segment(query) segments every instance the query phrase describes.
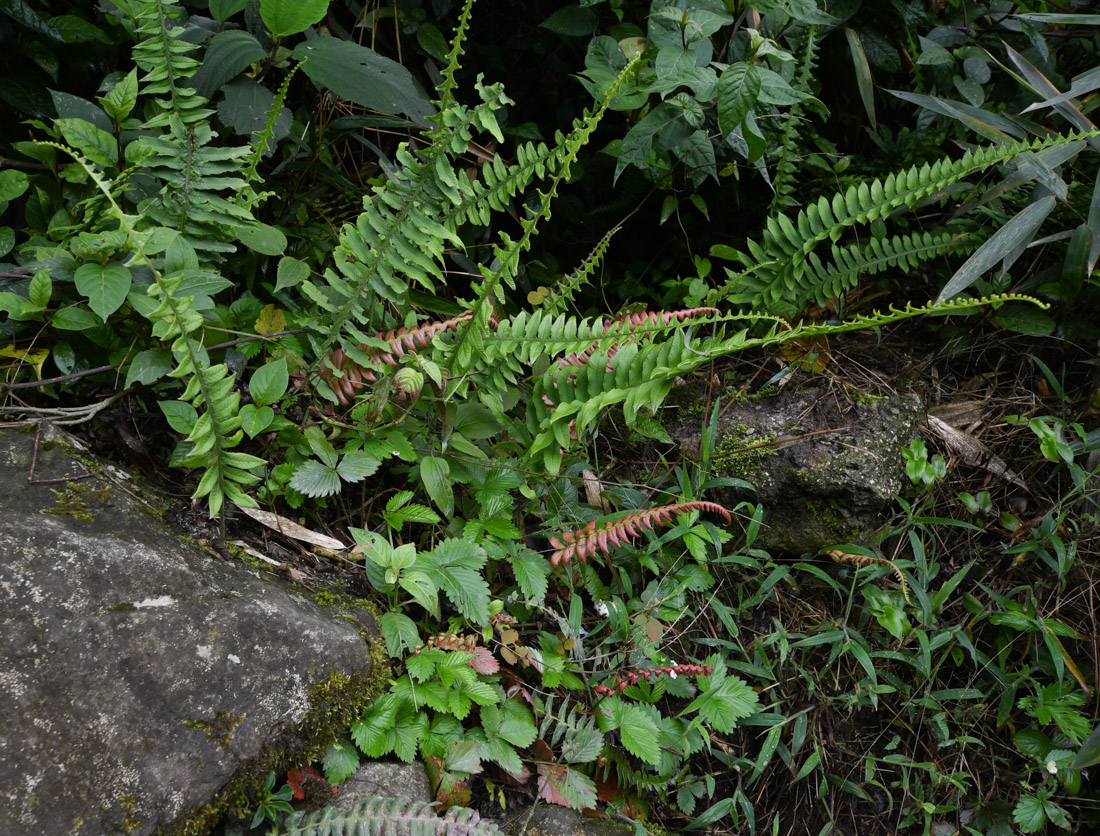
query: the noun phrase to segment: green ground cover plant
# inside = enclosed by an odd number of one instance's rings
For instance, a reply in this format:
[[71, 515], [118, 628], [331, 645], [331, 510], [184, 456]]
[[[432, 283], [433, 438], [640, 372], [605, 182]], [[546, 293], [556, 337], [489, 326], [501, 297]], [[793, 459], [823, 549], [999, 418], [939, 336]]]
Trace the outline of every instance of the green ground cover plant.
[[[1096, 762], [1088, 606], [1096, 527], [1096, 378], [1074, 378], [1047, 354], [1028, 366], [1045, 401], [995, 415], [1028, 467], [1029, 517], [1000, 485], [978, 488], [922, 439], [902, 450], [913, 486], [871, 542], [839, 545], [820, 555], [771, 555], [755, 546], [768, 509], [748, 501], [728, 508], [706, 498], [715, 488], [748, 483], [713, 472], [721, 400], [706, 403], [699, 457], [677, 455], [660, 416], [676, 383], [782, 351], [785, 377], [830, 369], [804, 354], [856, 333], [884, 336], [919, 327], [959, 369], [1014, 337], [1096, 340], [1094, 272], [1100, 251], [1100, 135], [1088, 117], [1100, 85], [1096, 14], [1043, 8], [787, 3], [585, 3], [557, 8], [537, 36], [575, 51], [575, 91], [558, 95], [563, 120], [521, 121], [531, 104], [493, 80], [500, 45], [479, 30], [473, 0], [451, 10], [411, 3], [373, 10], [326, 2], [113, 0], [107, 10], [59, 15], [31, 2], [3, 19], [30, 64], [21, 89], [0, 95], [22, 122], [4, 126], [0, 197], [9, 203], [0, 237], [7, 412], [89, 423], [123, 408], [159, 420], [163, 457], [222, 531], [231, 507], [277, 510], [339, 535], [363, 592], [386, 604], [380, 627], [394, 667], [392, 685], [324, 755], [325, 778], [339, 785], [367, 758], [423, 759], [444, 806], [503, 806], [525, 797], [676, 829], [789, 832], [1010, 832], [1087, 826], [1094, 814], [1082, 769]], [[571, 209], [614, 184], [625, 201], [567, 266], [558, 243], [598, 215]], [[282, 822], [291, 793], [271, 780], [244, 820]], [[87, 51], [98, 89], [64, 75], [57, 57], [69, 45]], [[629, 472], [600, 460], [620, 444], [648, 463]], [[394, 59], [403, 44], [428, 62], [423, 76]], [[841, 153], [856, 129], [869, 152]], [[824, 91], [822, 67], [845, 81]]]

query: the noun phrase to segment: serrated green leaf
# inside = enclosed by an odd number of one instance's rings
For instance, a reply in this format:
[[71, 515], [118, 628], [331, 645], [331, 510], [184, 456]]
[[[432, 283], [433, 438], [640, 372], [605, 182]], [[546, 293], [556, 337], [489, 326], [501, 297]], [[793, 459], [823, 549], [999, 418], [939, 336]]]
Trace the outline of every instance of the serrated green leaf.
[[1046, 819], [1043, 802], [1033, 795], [1026, 794], [1021, 796], [1013, 812], [1013, 821], [1019, 826], [1021, 833], [1031, 833], [1039, 831], [1045, 823]]
[[290, 486], [304, 495], [312, 498], [330, 496], [338, 493], [340, 489], [340, 478], [335, 469], [314, 460], [310, 460], [301, 465], [290, 480]]
[[345, 739], [341, 740], [329, 746], [322, 759], [322, 763], [326, 779], [330, 784], [337, 785], [341, 784], [359, 769], [360, 763], [359, 755], [351, 741]]
[[660, 749], [658, 745], [658, 727], [640, 706], [624, 703], [619, 731], [624, 746], [630, 753], [655, 766], [660, 765]]
[[537, 730], [534, 719], [527, 707], [515, 699], [506, 699], [500, 705], [500, 725], [494, 727], [495, 733], [512, 744], [520, 748], [526, 748], [534, 742], [537, 734]]
[[543, 601], [548, 588], [548, 577], [552, 568], [547, 559], [533, 550], [522, 545], [517, 552], [508, 558], [521, 591], [525, 598], [537, 604]]
[[337, 472], [344, 481], [351, 483], [356, 483], [375, 473], [382, 463], [377, 459], [360, 450], [345, 453], [337, 468]]

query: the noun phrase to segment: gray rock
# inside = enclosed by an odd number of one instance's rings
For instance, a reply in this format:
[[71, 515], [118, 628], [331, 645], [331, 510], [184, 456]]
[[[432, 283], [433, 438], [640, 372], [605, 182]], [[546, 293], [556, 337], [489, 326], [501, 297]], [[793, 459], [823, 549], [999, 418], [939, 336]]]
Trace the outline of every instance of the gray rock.
[[508, 816], [507, 820], [501, 822], [501, 828], [514, 836], [632, 836], [635, 831], [633, 827], [606, 819], [587, 818], [583, 813], [555, 805], [538, 805], [519, 810]]
[[397, 762], [375, 761], [363, 765], [342, 786], [331, 805], [347, 810], [363, 799], [374, 797], [403, 797], [414, 801], [433, 802], [433, 795], [426, 771], [421, 761], [408, 764]]
[[116, 471], [99, 468], [44, 431], [30, 479], [37, 440], [33, 429], [0, 430], [0, 692], [6, 709], [0, 715], [0, 834], [146, 834], [158, 831], [204, 833], [226, 807], [249, 808], [267, 772], [296, 765], [346, 727], [387, 672], [371, 665], [371, 620], [359, 611], [319, 606], [303, 591], [238, 564], [217, 559], [175, 537], [137, 497], [141, 489]]
[[[773, 397], [734, 402], [719, 419], [717, 450], [711, 476], [735, 476], [754, 484], [757, 494], [729, 487], [710, 491], [706, 498], [731, 506], [744, 498], [762, 504], [768, 512], [756, 545], [771, 552], [799, 555], [842, 543], [861, 543], [890, 517], [894, 498], [908, 483], [900, 448], [919, 435], [919, 423], [926, 413], [918, 396], [894, 393], [885, 397], [852, 397], [847, 390], [789, 386]], [[701, 418], [671, 431], [687, 456], [698, 456]], [[790, 438], [796, 440], [744, 450], [754, 445]]]

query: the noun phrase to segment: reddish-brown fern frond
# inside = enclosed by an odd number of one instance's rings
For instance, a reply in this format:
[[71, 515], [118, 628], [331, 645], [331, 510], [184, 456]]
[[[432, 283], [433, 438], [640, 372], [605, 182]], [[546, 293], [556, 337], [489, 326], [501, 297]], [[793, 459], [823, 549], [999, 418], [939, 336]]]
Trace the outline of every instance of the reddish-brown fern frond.
[[887, 566], [898, 580], [904, 598], [907, 603], [911, 603], [908, 583], [903, 573], [893, 562], [885, 558], [846, 553], [836, 549], [825, 551], [836, 562], [849, 564], [861, 568], [877, 565]]
[[[448, 331], [454, 331], [462, 323], [471, 320], [472, 312], [468, 311], [448, 320], [428, 322], [409, 328], [402, 328], [376, 334], [376, 338], [389, 344], [388, 350], [362, 344], [357, 347], [376, 362], [396, 367], [403, 355], [429, 346], [433, 338]], [[341, 406], [347, 406], [367, 382], [375, 382], [377, 378], [373, 371], [357, 363], [347, 356], [342, 348], [329, 353], [322, 371], [323, 379], [332, 389]], [[495, 327], [498, 321], [495, 315], [490, 315], [490, 326]], [[333, 369], [338, 369], [342, 376], [337, 376]]]
[[[690, 317], [720, 313], [718, 309], [709, 307], [699, 307], [674, 311], [641, 312], [619, 316], [607, 322], [604, 329], [605, 333], [617, 324], [626, 323], [631, 330], [650, 323], [663, 322], [666, 326], [676, 320], [681, 322]], [[561, 367], [569, 365], [581, 367], [587, 364], [590, 358], [600, 348], [600, 343], [596, 342], [590, 348], [580, 352], [574, 352], [559, 359]], [[612, 344], [607, 351], [607, 371], [612, 372], [611, 359], [623, 345], [629, 344], [632, 340], [629, 339]]]
[[615, 321], [628, 323], [634, 328], [651, 323], [660, 322], [666, 325], [671, 324], [674, 319], [681, 322], [695, 316], [719, 314], [718, 309], [711, 307], [698, 307], [673, 311], [662, 311], [656, 312], [646, 311], [618, 316]]
[[639, 536], [643, 529], [653, 530], [655, 525], [671, 523], [675, 514], [696, 510], [706, 510], [722, 515], [728, 523], [731, 519], [730, 512], [718, 503], [706, 501], [687, 501], [634, 512], [616, 520], [597, 526], [600, 520], [594, 520], [580, 530], [563, 532], [561, 537], [550, 537], [550, 543], [556, 549], [550, 557], [552, 565], [567, 564], [574, 558], [585, 562], [588, 556], [601, 552], [608, 554], [612, 545], [616, 546], [630, 543], [631, 538]]

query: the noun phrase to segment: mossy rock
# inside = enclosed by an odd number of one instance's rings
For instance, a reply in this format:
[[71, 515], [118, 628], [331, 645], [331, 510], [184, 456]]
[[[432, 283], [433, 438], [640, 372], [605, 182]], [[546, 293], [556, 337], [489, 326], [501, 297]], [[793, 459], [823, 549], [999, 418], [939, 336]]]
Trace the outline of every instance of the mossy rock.
[[[89, 468], [69, 443], [40, 444], [54, 435], [0, 430], [0, 554], [0, 627], [5, 651], [0, 693], [8, 708], [0, 717], [0, 833], [143, 834], [158, 832], [205, 834], [228, 812], [247, 812], [254, 806], [266, 775], [308, 761], [341, 733], [384, 685], [390, 670], [367, 609], [319, 605], [312, 594], [235, 562], [227, 562], [177, 538], [136, 498], [141, 492], [136, 480], [122, 478], [111, 468]], [[38, 444], [33, 481], [27, 479]]]
[[[894, 497], [905, 489], [906, 477], [900, 449], [919, 435], [919, 425], [925, 414], [921, 399], [914, 394], [854, 392], [850, 387], [832, 388], [815, 385], [788, 386], [771, 398], [736, 399], [721, 416], [711, 476], [732, 476], [753, 484], [755, 491], [732, 487], [713, 490], [706, 497], [730, 506], [742, 500], [762, 503], [768, 514], [755, 545], [777, 554], [801, 555], [842, 543], [863, 543], [893, 513]], [[698, 457], [702, 419], [694, 419], [669, 427], [670, 434], [680, 443], [686, 457]]]

